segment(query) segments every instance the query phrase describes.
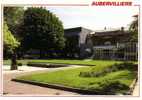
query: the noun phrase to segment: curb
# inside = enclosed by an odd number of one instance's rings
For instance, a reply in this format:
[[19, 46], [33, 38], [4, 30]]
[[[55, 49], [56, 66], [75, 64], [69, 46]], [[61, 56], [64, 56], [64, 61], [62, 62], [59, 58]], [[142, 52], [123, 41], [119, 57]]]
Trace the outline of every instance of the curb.
[[77, 88], [75, 88], [64, 86], [59, 85], [55, 84], [42, 83], [42, 82], [29, 81], [20, 79], [12, 79], [12, 81], [24, 83], [35, 85], [43, 87], [46, 87], [56, 89], [60, 89], [61, 90], [74, 92], [87, 95], [101, 95], [97, 93], [98, 92], [86, 90]]
[[[66, 86], [54, 84], [45, 83], [32, 81], [19, 79], [12, 79], [12, 81], [23, 83], [32, 84], [30, 85], [35, 85], [43, 87], [45, 87], [49, 88], [62, 90], [67, 91], [74, 92], [84, 95], [102, 95], [100, 96], [105, 95], [118, 95], [116, 94], [103, 94], [102, 92], [102, 94], [96, 91], [86, 90], [84, 89], [74, 88]], [[130, 91], [126, 94], [124, 95], [131, 95]], [[120, 94], [123, 95], [125, 94]], [[130, 90], [132, 90], [131, 88]]]

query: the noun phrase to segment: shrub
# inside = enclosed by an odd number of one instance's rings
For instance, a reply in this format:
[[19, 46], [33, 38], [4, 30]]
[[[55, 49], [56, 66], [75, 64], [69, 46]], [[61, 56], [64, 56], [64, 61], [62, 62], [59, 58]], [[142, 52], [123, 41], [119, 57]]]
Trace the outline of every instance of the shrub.
[[18, 66], [22, 66], [22, 63], [18, 63]]
[[132, 63], [125, 62], [120, 64], [115, 64], [103, 69], [104, 70], [98, 71], [96, 73], [95, 68], [92, 68], [92, 70], [87, 72], [80, 72], [79, 76], [84, 77], [98, 77], [103, 76], [108, 73], [114, 72], [120, 70], [124, 70], [124, 69], [136, 71], [137, 70], [137, 66], [136, 65]]
[[138, 67], [138, 66], [139, 65], [128, 62], [123, 62], [125, 63], [118, 64], [114, 64], [113, 67], [115, 67], [119, 70], [123, 70], [124, 69], [136, 71]]
[[[112, 94], [110, 95], [115, 94], [117, 93], [117, 92], [121, 90], [122, 91], [123, 90], [129, 90], [129, 87], [127, 85], [123, 84], [117, 80], [103, 80], [103, 81], [96, 83], [93, 84], [88, 87], [89, 90], [93, 90], [94, 91], [98, 94], [104, 95], [105, 94], [110, 94], [108, 95]], [[125, 95], [125, 91], [124, 92]]]
[[30, 62], [26, 64], [29, 66], [40, 67], [51, 68], [64, 67], [68, 66], [67, 65], [61, 64], [51, 64], [39, 63], [30, 63]]

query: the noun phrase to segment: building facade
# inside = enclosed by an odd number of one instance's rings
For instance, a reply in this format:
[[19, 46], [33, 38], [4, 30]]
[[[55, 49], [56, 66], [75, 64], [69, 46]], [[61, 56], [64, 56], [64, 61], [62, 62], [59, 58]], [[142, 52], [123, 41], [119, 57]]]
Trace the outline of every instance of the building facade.
[[93, 31], [82, 27], [77, 27], [75, 28], [65, 29], [64, 34], [66, 40], [66, 44], [65, 42], [66, 46], [64, 51], [65, 55], [67, 55], [69, 57], [83, 58], [89, 56], [89, 52], [88, 50], [88, 54], [86, 50], [92, 47], [94, 45], [87, 44], [87, 39], [88, 35]]
[[91, 36], [93, 44], [94, 53], [93, 58], [98, 59], [107, 59], [124, 60], [137, 60], [137, 56], [138, 50], [137, 43], [128, 42], [130, 41], [131, 34], [132, 35], [129, 31], [125, 31], [124, 28], [120, 28], [122, 29], [114, 30], [109, 30], [97, 31]]
[[109, 30], [104, 29], [106, 30], [95, 31], [91, 30], [81, 27], [77, 27], [77, 28], [66, 29], [65, 32], [65, 38], [67, 39], [66, 44], [66, 55], [73, 56], [71, 57], [84, 58], [102, 59], [128, 60], [137, 60], [138, 48], [137, 43], [130, 43], [129, 41], [131, 34], [129, 31], [125, 31], [123, 27], [121, 29]]

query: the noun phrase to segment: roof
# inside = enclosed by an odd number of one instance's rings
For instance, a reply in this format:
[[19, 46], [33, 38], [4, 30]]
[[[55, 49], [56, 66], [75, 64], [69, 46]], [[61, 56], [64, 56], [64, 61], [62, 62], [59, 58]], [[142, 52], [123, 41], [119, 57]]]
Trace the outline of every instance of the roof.
[[124, 30], [124, 28], [118, 29], [114, 29], [100, 30], [93, 31], [89, 29], [82, 27], [76, 27], [72, 28], [66, 29], [63, 31], [65, 32], [65, 36], [74, 36], [72, 35], [76, 36], [80, 34], [83, 28], [84, 29], [90, 31], [90, 34], [94, 36], [106, 36], [119, 35], [129, 34], [130, 32]]
[[76, 27], [72, 28], [64, 29], [64, 31], [78, 30], [81, 31], [81, 28], [83, 27]]
[[81, 27], [76, 27], [74, 28], [65, 29], [64, 31], [64, 35], [67, 36], [75, 36], [79, 35], [81, 31]]
[[79, 35], [82, 30], [83, 29], [87, 30], [92, 31], [92, 30], [82, 27], [73, 27], [75, 28], [64, 29], [65, 36], [70, 35]]
[[95, 36], [106, 36], [119, 35], [129, 34], [131, 32], [119, 30], [114, 30], [112, 31], [98, 31], [93, 34]]

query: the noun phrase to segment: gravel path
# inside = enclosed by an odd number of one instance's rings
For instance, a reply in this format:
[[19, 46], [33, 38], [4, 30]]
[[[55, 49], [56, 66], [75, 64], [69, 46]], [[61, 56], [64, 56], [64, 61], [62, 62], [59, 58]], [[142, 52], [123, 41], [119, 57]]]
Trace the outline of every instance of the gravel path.
[[79, 94], [67, 91], [60, 90], [48, 88], [38, 86], [22, 83], [11, 81], [11, 79], [16, 77], [17, 76], [28, 74], [29, 74], [34, 71], [34, 72], [49, 71], [61, 69], [63, 68], [55, 68], [57, 69], [53, 68], [55, 69], [43, 68], [31, 67], [29, 68], [28, 66], [28, 68], [25, 66], [18, 69], [20, 70], [17, 71], [12, 71], [8, 70], [8, 66], [7, 68], [6, 66], [3, 72], [3, 94], [7, 96], [17, 96], [21, 95], [26, 96], [54, 96], [58, 95], [67, 96], [78, 96]]

